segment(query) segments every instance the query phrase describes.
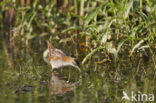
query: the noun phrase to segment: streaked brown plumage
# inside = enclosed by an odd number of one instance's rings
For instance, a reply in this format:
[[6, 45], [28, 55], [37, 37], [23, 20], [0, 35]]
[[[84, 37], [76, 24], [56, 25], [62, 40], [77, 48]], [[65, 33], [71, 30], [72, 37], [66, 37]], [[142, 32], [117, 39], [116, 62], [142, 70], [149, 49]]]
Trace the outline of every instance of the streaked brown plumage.
[[80, 71], [80, 69], [77, 64], [75, 58], [68, 56], [66, 56], [66, 54], [60, 50], [53, 47], [53, 45], [48, 41], [47, 40], [48, 48], [48, 53], [46, 57], [50, 63], [52, 67], [52, 69], [60, 68], [66, 66], [72, 66], [76, 68]]

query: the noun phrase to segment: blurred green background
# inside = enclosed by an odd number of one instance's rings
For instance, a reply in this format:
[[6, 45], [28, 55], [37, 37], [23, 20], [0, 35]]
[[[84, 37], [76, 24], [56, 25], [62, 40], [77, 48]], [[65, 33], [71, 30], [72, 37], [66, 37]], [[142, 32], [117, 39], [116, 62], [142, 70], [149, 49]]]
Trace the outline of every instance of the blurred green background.
[[[125, 91], [130, 95], [131, 91], [144, 93], [148, 94], [152, 93], [156, 95], [156, 26], [156, 0], [1, 0], [0, 3], [0, 77], [0, 103], [67, 103], [118, 103], [122, 102], [131, 103], [125, 100], [121, 101], [123, 89]], [[55, 71], [55, 75], [51, 73], [51, 66], [46, 63], [43, 59], [43, 53], [47, 48], [46, 40], [49, 40], [55, 47], [60, 49], [65, 52], [69, 56], [77, 57], [82, 71], [81, 73], [71, 67], [65, 67], [65, 69], [60, 69]], [[57, 90], [53, 85], [52, 80], [56, 83], [64, 85], [63, 92], [56, 92]]]

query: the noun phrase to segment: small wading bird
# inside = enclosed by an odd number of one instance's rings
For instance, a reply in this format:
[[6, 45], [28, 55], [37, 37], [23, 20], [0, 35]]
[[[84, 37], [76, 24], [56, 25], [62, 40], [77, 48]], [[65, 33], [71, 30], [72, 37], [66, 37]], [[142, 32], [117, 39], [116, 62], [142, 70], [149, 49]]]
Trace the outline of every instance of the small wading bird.
[[47, 42], [48, 46], [48, 50], [44, 52], [44, 56], [51, 65], [53, 70], [54, 69], [55, 69], [67, 66], [72, 66], [76, 68], [80, 71], [80, 69], [77, 63], [75, 58], [68, 56], [66, 56], [66, 54], [60, 50], [53, 47], [53, 46], [48, 40]]

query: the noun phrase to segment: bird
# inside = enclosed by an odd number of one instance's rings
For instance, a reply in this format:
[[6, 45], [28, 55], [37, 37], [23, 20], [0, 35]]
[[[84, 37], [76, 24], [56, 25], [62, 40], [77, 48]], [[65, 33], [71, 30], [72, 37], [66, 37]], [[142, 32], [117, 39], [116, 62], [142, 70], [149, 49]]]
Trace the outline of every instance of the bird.
[[77, 68], [80, 72], [80, 69], [78, 65], [78, 62], [75, 60], [77, 59], [66, 55], [64, 52], [59, 49], [55, 48], [50, 42], [51, 41], [47, 41], [48, 49], [44, 52], [43, 56], [45, 57], [45, 61], [51, 64], [52, 68], [52, 70], [68, 66], [71, 66]]

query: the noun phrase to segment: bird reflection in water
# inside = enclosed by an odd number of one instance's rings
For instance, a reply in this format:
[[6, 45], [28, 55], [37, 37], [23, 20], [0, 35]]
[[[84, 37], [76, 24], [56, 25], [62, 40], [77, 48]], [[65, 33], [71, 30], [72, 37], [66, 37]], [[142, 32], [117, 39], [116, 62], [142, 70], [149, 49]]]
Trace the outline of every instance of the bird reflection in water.
[[49, 84], [49, 94], [52, 95], [60, 95], [65, 93], [69, 91], [71, 91], [75, 89], [79, 82], [70, 83], [64, 80], [62, 80], [53, 73]]

